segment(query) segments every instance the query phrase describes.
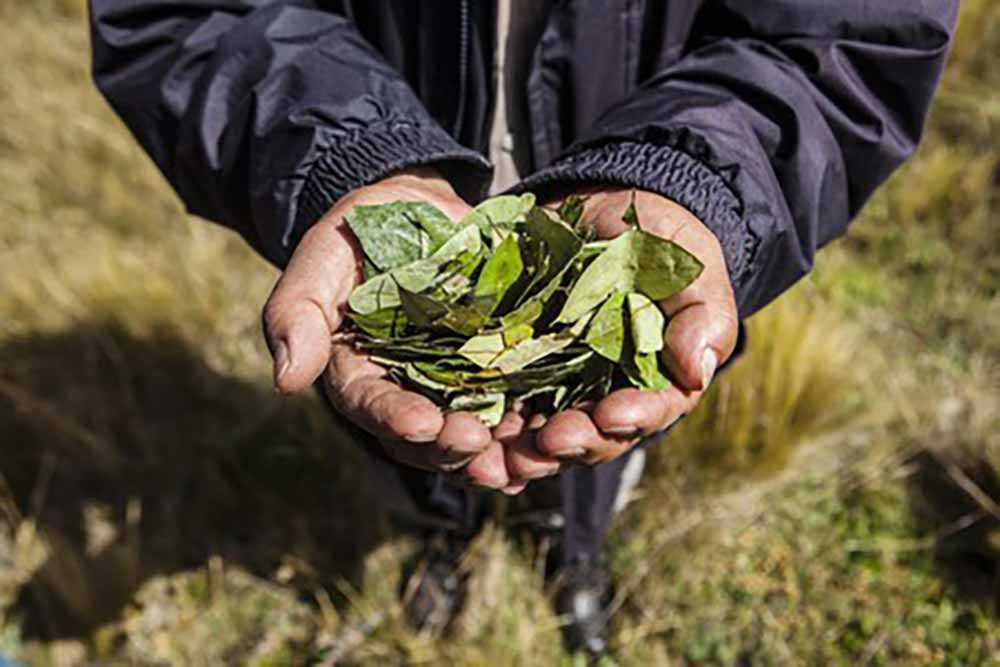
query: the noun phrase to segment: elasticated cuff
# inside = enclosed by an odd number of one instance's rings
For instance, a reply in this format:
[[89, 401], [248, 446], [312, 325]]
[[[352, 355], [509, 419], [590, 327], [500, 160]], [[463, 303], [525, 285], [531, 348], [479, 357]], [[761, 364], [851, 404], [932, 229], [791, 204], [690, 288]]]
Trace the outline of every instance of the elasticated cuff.
[[628, 141], [619, 141], [585, 149], [570, 154], [527, 178], [517, 186], [517, 190], [535, 190], [555, 185], [563, 186], [569, 183], [608, 183], [655, 192], [672, 200], [689, 210], [715, 234], [721, 244], [731, 279], [736, 286], [747, 277], [752, 251], [756, 244], [755, 236], [744, 218], [741, 200], [724, 177], [705, 163], [684, 151], [670, 146]]
[[293, 248], [306, 230], [329, 210], [337, 200], [353, 190], [373, 183], [401, 169], [425, 165], [436, 165], [461, 196], [475, 199], [488, 187], [492, 166], [483, 156], [463, 146], [443, 130], [434, 126], [398, 123], [370, 129], [363, 133], [344, 138], [325, 148], [313, 163], [297, 200], [294, 223], [282, 241], [285, 248]]

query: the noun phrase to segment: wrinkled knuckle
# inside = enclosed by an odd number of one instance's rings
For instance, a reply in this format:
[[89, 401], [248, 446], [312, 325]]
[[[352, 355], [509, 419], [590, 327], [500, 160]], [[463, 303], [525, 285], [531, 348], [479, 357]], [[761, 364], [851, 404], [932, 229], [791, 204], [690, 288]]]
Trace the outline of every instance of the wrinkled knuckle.
[[394, 397], [395, 405], [382, 405], [382, 410], [385, 414], [384, 422], [390, 430], [405, 439], [420, 440], [431, 440], [441, 431], [441, 424], [437, 423], [436, 415], [424, 403], [403, 398], [396, 402]]

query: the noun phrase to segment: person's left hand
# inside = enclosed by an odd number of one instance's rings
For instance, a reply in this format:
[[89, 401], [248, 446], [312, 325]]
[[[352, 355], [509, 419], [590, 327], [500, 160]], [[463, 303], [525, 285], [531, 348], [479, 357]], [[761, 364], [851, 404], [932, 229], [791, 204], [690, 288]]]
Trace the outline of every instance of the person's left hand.
[[[516, 492], [528, 480], [555, 474], [567, 463], [599, 464], [627, 453], [640, 438], [664, 430], [695, 407], [719, 367], [733, 353], [739, 328], [734, 295], [720, 245], [713, 233], [689, 211], [671, 200], [650, 192], [635, 191], [635, 202], [642, 230], [670, 239], [698, 257], [705, 267], [700, 277], [684, 290], [659, 303], [669, 320], [662, 355], [673, 384], [669, 389], [654, 392], [631, 388], [618, 389], [596, 403], [573, 407], [552, 416], [508, 414], [494, 430], [494, 440], [505, 444], [505, 460], [512, 483], [507, 492]], [[581, 223], [592, 226], [599, 238], [614, 238], [630, 228], [621, 220], [632, 199], [632, 189], [607, 188], [580, 194], [589, 195]]]

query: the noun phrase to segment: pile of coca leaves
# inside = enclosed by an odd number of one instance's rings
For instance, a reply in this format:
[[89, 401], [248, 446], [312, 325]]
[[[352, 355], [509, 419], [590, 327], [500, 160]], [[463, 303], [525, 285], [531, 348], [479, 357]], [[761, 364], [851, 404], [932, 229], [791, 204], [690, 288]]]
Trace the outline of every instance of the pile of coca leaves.
[[586, 202], [578, 197], [569, 197], [557, 211], [536, 206], [534, 194], [500, 196], [484, 201], [457, 224], [428, 202], [398, 201], [379, 206], [357, 206], [346, 219], [365, 255], [364, 280], [351, 294], [349, 304], [355, 343], [401, 385], [426, 396], [447, 411], [471, 411], [492, 427], [514, 401], [534, 401], [542, 411], [556, 411], [627, 385], [655, 391], [670, 386], [660, 359], [666, 320], [656, 302], [682, 290], [699, 276], [704, 266], [681, 246], [642, 230], [633, 204], [622, 218], [631, 228], [613, 240], [597, 240], [580, 222]]

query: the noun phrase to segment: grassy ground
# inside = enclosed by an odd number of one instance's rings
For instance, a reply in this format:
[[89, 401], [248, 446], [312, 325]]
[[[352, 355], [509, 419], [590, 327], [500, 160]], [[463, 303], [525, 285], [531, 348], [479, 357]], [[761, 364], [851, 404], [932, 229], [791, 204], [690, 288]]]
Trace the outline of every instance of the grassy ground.
[[[408, 632], [395, 602], [397, 569], [414, 545], [389, 529], [377, 500], [360, 477], [358, 455], [313, 398], [280, 399], [269, 391], [267, 357], [258, 333], [258, 310], [276, 274], [229, 233], [187, 217], [88, 83], [82, 0], [0, 3], [0, 165], [0, 655], [39, 665], [71, 666], [99, 658], [133, 664], [217, 665], [382, 664], [542, 665], [579, 663], [562, 651], [537, 566], [545, 546], [490, 525], [468, 559], [474, 594], [451, 639], [435, 642]], [[711, 393], [702, 409], [658, 449], [642, 492], [616, 523], [611, 555], [621, 583], [613, 665], [1000, 665], [1000, 505], [1000, 171], [1000, 9], [990, 0], [965, 1], [962, 32], [921, 154], [874, 199], [847, 239], [824, 253], [813, 277], [752, 321], [752, 350]]]

